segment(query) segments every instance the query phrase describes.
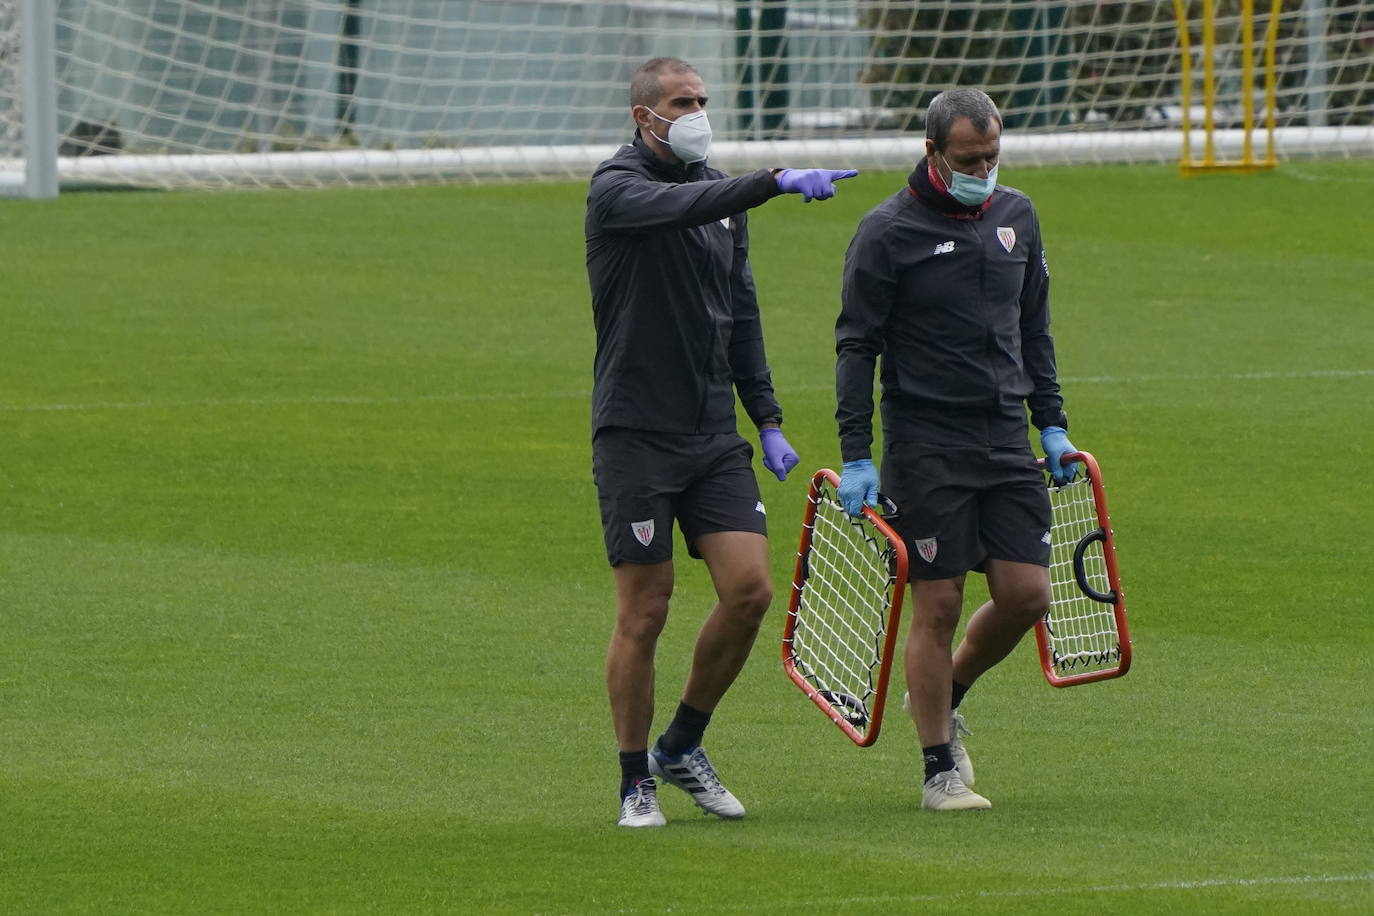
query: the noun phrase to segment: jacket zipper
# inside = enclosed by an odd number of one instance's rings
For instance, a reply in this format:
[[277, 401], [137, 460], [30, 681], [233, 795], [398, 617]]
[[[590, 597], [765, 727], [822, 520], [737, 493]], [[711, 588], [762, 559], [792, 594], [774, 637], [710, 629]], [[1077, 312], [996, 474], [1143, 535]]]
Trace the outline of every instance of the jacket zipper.
[[977, 243], [977, 248], [979, 255], [979, 307], [981, 315], [986, 324], [985, 341], [985, 354], [986, 364], [991, 376], [991, 388], [989, 392], [988, 405], [989, 409], [996, 409], [1000, 400], [1000, 376], [997, 370], [995, 356], [997, 351], [993, 317], [990, 313], [986, 289], [987, 271], [987, 249], [974, 221], [969, 221], [969, 227]]

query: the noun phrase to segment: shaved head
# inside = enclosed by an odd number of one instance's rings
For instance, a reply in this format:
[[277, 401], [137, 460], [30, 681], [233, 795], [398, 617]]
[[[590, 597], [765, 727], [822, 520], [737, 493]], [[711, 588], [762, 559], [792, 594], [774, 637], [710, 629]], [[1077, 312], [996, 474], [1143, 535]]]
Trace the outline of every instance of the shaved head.
[[647, 106], [651, 108], [658, 104], [665, 94], [661, 78], [664, 75], [698, 74], [695, 68], [683, 60], [673, 57], [660, 57], [649, 60], [637, 69], [630, 86], [630, 106]]

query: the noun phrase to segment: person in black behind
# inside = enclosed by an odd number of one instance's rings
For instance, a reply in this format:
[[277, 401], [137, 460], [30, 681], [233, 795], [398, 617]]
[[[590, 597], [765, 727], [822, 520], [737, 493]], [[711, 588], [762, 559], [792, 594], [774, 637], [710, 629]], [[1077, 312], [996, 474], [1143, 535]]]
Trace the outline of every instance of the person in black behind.
[[[988, 808], [992, 803], [970, 789], [975, 776], [960, 734], [968, 734], [957, 707], [976, 678], [1006, 657], [1048, 608], [1051, 510], [1043, 475], [1028, 441], [1027, 406], [1056, 481], [1068, 482], [1077, 466], [1061, 462], [1070, 445], [1049, 328], [1048, 273], [1037, 215], [1027, 195], [996, 183], [1002, 123], [994, 102], [979, 89], [959, 88], [939, 94], [929, 106], [924, 156], [903, 189], [865, 215], [846, 253], [840, 315], [837, 322], [837, 414], [844, 465], [838, 494], [848, 513], [859, 516], [865, 503], [875, 505], [880, 479], [871, 459], [874, 362], [882, 353], [883, 491], [899, 508], [893, 525], [909, 547], [913, 616], [905, 650], [908, 711], [916, 723], [925, 762], [922, 807], [940, 810]], [[985, 573], [991, 599], [972, 615], [957, 651], [950, 648], [962, 611], [964, 579], [970, 570]]]
[[[597, 338], [593, 400], [593, 469], [617, 599], [616, 621], [607, 657], [606, 678], [621, 765], [620, 826], [663, 826], [656, 793], [658, 779], [685, 789], [703, 810], [724, 818], [742, 818], [745, 809], [722, 784], [701, 746], [702, 734], [715, 708], [744, 665], [772, 596], [763, 501], [752, 468], [753, 447], [736, 432], [735, 393], [760, 434], [764, 466], [782, 481], [799, 460], [780, 430], [782, 413], [773, 391], [748, 253], [747, 211], [784, 192], [800, 193], [806, 201], [834, 196], [834, 181], [857, 174], [854, 170], [773, 169], [733, 178], [705, 164], [711, 137], [704, 84], [695, 69], [677, 58], [655, 58], [637, 70], [629, 94], [637, 136], [597, 168], [590, 183], [585, 222], [587, 261]], [[654, 704], [655, 652], [673, 587], [672, 525], [677, 520], [691, 555], [707, 563], [718, 598], [699, 635], [677, 715], [651, 751], [647, 746]]]

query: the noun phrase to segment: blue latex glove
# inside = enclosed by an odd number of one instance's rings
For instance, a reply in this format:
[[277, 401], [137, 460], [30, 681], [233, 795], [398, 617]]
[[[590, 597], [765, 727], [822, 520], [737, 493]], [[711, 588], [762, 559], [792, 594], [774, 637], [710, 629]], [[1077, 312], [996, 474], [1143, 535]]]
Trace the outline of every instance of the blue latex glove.
[[1065, 484], [1073, 480], [1077, 473], [1078, 465], [1076, 461], [1065, 465], [1061, 462], [1063, 454], [1078, 451], [1068, 439], [1065, 428], [1054, 426], [1044, 428], [1041, 432], [1041, 444], [1046, 456], [1046, 465], [1056, 483]]
[[801, 193], [805, 203], [814, 199], [822, 200], [835, 196], [834, 182], [846, 178], [856, 176], [859, 171], [854, 169], [841, 170], [821, 169], [785, 169], [776, 175], [776, 181], [780, 190], [786, 193]]
[[764, 454], [763, 463], [765, 468], [775, 474], [779, 481], [785, 480], [786, 476], [799, 462], [799, 458], [778, 428], [765, 428], [759, 433]]
[[879, 479], [877, 471], [871, 459], [861, 459], [844, 463], [838, 491], [839, 500], [847, 513], [852, 516], [862, 516], [863, 505], [877, 506]]

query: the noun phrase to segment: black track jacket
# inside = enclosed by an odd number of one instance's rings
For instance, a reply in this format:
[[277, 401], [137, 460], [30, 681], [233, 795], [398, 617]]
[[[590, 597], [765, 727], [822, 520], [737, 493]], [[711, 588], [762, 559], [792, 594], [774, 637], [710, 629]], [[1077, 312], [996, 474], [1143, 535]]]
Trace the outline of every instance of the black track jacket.
[[598, 167], [591, 180], [585, 219], [586, 255], [597, 341], [592, 409], [593, 431], [612, 426], [649, 431], [694, 434], [735, 432], [735, 390], [754, 424], [782, 419], [765, 356], [760, 317], [748, 255], [747, 211], [779, 194], [774, 177], [766, 169], [734, 179], [700, 162], [689, 167], [662, 161], [637, 137]]
[[1026, 446], [1026, 405], [1036, 427], [1067, 426], [1058, 385], [1048, 303], [1049, 278], [1037, 216], [1029, 199], [1022, 192], [999, 185], [983, 208], [966, 208], [933, 187], [923, 158], [912, 175], [909, 186], [872, 209], [859, 224], [845, 257], [841, 311], [836, 326], [837, 418], [844, 461], [871, 458], [874, 363], [880, 353], [884, 441], [947, 446]]

